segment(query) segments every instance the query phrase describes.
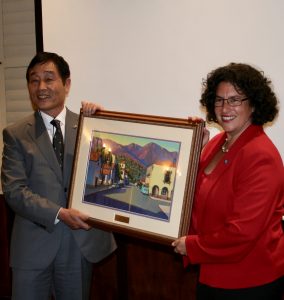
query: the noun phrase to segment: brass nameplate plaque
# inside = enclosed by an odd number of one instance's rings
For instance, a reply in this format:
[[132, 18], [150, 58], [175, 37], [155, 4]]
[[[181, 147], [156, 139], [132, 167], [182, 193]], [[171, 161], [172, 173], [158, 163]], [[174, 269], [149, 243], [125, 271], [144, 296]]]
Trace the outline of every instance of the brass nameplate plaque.
[[121, 216], [123, 215], [117, 215], [116, 213], [115, 217], [115, 221], [117, 221], [129, 224], [129, 217]]

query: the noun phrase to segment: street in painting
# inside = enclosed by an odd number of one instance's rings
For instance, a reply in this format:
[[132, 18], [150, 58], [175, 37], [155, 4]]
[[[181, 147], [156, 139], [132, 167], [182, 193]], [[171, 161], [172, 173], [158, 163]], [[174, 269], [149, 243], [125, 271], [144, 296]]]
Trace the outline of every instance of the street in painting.
[[169, 221], [174, 191], [180, 147], [180, 142], [141, 137], [97, 131], [93, 130], [91, 139], [88, 164], [84, 192], [84, 202], [128, 212], [128, 213], [139, 214], [148, 217]]

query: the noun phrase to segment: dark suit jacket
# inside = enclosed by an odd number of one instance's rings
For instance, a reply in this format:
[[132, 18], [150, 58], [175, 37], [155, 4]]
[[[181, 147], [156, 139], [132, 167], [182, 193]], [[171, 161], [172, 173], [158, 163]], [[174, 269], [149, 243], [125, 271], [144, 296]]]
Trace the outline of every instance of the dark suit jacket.
[[[60, 207], [66, 207], [67, 197], [73, 160], [78, 120], [78, 116], [67, 109], [65, 131], [64, 167], [63, 174], [58, 163], [43, 121], [38, 111], [21, 121], [4, 129], [3, 134], [4, 145], [1, 177], [3, 190], [6, 201], [15, 213], [15, 218], [12, 235], [11, 248], [11, 266], [21, 268], [43, 268], [51, 263], [59, 247], [65, 224], [61, 222], [54, 224], [57, 213]], [[91, 262], [96, 262], [102, 259], [115, 249], [115, 244], [112, 234], [94, 228], [89, 231], [81, 230], [71, 230], [83, 255]]]

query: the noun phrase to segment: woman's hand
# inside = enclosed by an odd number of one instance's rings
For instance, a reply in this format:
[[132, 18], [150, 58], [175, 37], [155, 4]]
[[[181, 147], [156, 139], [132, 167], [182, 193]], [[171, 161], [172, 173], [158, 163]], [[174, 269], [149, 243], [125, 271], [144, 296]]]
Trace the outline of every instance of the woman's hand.
[[178, 239], [171, 243], [173, 244], [170, 244], [174, 247], [174, 251], [177, 253], [178, 253], [182, 255], [187, 255], [186, 244], [185, 245], [186, 236], [184, 236]]
[[84, 101], [83, 102], [82, 100], [81, 105], [83, 112], [84, 116], [90, 116], [94, 114], [97, 110], [103, 110], [104, 108], [100, 105], [95, 103]]

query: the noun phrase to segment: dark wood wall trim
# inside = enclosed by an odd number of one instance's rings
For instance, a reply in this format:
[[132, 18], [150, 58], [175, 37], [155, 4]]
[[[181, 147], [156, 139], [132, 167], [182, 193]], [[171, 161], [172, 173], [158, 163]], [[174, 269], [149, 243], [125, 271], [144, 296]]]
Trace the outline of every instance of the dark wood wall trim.
[[13, 215], [11, 210], [7, 207], [4, 201], [4, 196], [0, 193], [0, 259], [0, 271], [1, 269], [0, 276], [0, 299], [10, 299], [11, 293], [11, 270], [9, 266], [9, 252], [10, 238], [13, 219]]
[[37, 52], [39, 52], [43, 51], [43, 35], [42, 16], [42, 4], [41, 0], [34, 0], [35, 14], [35, 23], [36, 41], [36, 48]]

